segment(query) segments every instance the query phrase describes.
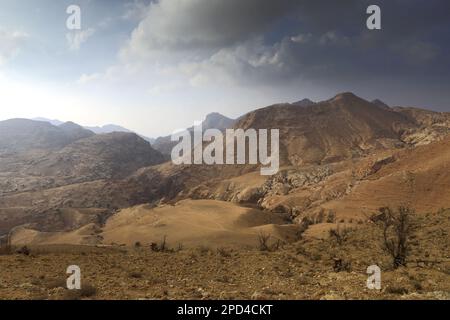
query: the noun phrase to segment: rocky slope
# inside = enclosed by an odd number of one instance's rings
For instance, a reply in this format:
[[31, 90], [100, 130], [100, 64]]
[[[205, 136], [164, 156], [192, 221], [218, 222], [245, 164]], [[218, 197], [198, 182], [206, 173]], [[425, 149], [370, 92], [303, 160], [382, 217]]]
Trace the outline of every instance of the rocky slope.
[[[202, 123], [202, 127], [203, 131], [210, 129], [218, 129], [222, 131], [229, 128], [232, 128], [236, 120], [225, 117], [219, 113], [215, 112], [214, 113], [208, 114], [205, 119]], [[156, 139], [152, 146], [163, 154], [170, 157], [172, 148], [178, 143], [171, 141], [171, 136], [163, 136], [165, 137], [160, 137]], [[195, 129], [192, 126], [186, 129], [191, 132]]]
[[343, 93], [329, 100], [305, 107], [300, 107], [294, 104], [275, 105], [254, 111], [247, 114], [239, 120], [235, 127], [244, 129], [253, 128], [257, 129], [267, 128], [280, 129], [280, 150], [282, 163], [287, 165], [322, 164], [366, 155], [378, 149], [399, 147], [403, 146], [401, 139], [401, 131], [414, 125], [398, 112], [381, 108], [350, 93]]
[[52, 153], [45, 157], [37, 159], [38, 160], [26, 171], [33, 175], [68, 177], [75, 178], [79, 181], [88, 181], [101, 179], [124, 178], [140, 168], [162, 163], [165, 159], [160, 153], [152, 148], [149, 143], [133, 133], [114, 132], [112, 133], [95, 135], [86, 139], [82, 139], [71, 144], [62, 149]]
[[[314, 222], [364, 220], [366, 215], [383, 205], [407, 203], [417, 210], [433, 211], [450, 206], [448, 171], [449, 131], [448, 114], [408, 108], [391, 108], [377, 101], [371, 103], [350, 93], [343, 93], [329, 100], [316, 103], [304, 100], [298, 103], [274, 105], [248, 113], [234, 122], [215, 113], [205, 119], [205, 128], [217, 126], [223, 129], [232, 125], [236, 128], [280, 128], [281, 159], [283, 167], [277, 175], [262, 178], [256, 165], [242, 165], [210, 166], [204, 165], [176, 166], [169, 162], [161, 163], [166, 159], [139, 137], [130, 133], [117, 133], [87, 137], [51, 150], [34, 150], [31, 158], [28, 153], [0, 153], [0, 233], [6, 234], [13, 227], [29, 223], [32, 230], [57, 232], [73, 230], [89, 223], [101, 225], [117, 210], [141, 204], [161, 205], [187, 199], [227, 201], [277, 214], [282, 218], [301, 223], [306, 219]], [[66, 128], [74, 136], [81, 131], [69, 123], [55, 130], [61, 132]]]
[[405, 116], [409, 121], [414, 123], [415, 126], [406, 131], [403, 135], [403, 140], [410, 145], [421, 145], [428, 144], [434, 141], [441, 140], [445, 137], [450, 134], [450, 112], [433, 112], [433, 111], [416, 108], [406, 107], [395, 107], [393, 110]]
[[[147, 200], [135, 200], [132, 194], [122, 191], [120, 180], [135, 172], [136, 170], [163, 162], [165, 158], [157, 151], [152, 148], [149, 143], [133, 133], [115, 133], [96, 135], [73, 123], [66, 123], [57, 127], [48, 123], [29, 120], [12, 120], [0, 123], [0, 129], [7, 135], [0, 138], [0, 142], [5, 147], [0, 153], [0, 236], [16, 226], [23, 224], [30, 224], [41, 230], [64, 230], [92, 222], [101, 222], [105, 214], [111, 214], [115, 208], [132, 205]], [[76, 214], [64, 215], [65, 209], [75, 209]]]

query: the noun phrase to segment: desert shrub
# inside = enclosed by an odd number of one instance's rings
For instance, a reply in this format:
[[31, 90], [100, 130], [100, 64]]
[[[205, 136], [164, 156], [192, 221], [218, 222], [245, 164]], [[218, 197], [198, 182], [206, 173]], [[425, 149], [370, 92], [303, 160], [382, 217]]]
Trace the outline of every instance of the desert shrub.
[[217, 248], [217, 253], [222, 257], [227, 258], [231, 257], [231, 253], [226, 249], [222, 247], [218, 247], [220, 248]]
[[331, 209], [328, 213], [327, 219], [327, 223], [334, 223], [336, 220], [336, 213], [332, 210]]
[[294, 273], [291, 268], [288, 267], [288, 268], [280, 272], [280, 276], [286, 278], [290, 278], [294, 277], [295, 274]]
[[422, 291], [423, 289], [423, 287], [421, 281], [417, 280], [413, 280], [412, 282], [413, 286], [416, 291]]
[[134, 244], [135, 248], [140, 248], [142, 246], [140, 242], [139, 241], [135, 242], [135, 246]]
[[166, 241], [167, 237], [165, 234], [161, 242], [159, 248], [161, 249], [159, 250], [163, 252], [167, 250], [167, 243]]
[[296, 232], [296, 236], [297, 240], [303, 239], [302, 238], [303, 234], [309, 227], [309, 226], [314, 224], [314, 222], [311, 218], [307, 217], [305, 217], [300, 221], [298, 230]]
[[50, 279], [43, 285], [48, 289], [65, 288], [66, 288], [67, 284], [66, 279], [62, 278], [58, 278], [60, 279]]
[[263, 232], [260, 232], [258, 235], [259, 250], [262, 251], [269, 251], [270, 249], [269, 244], [269, 240], [271, 236], [270, 234], [267, 234]]
[[24, 246], [22, 247], [16, 251], [16, 253], [26, 255], [26, 256], [30, 255], [31, 251], [27, 246]]
[[322, 260], [322, 255], [318, 253], [313, 253], [315, 252], [309, 254], [309, 258], [314, 261], [318, 261]]
[[349, 272], [351, 271], [351, 262], [348, 261], [340, 258], [334, 258], [333, 261], [334, 261], [333, 270], [336, 272], [340, 272], [344, 271]]
[[83, 298], [90, 298], [96, 295], [97, 293], [97, 289], [93, 286], [89, 284], [85, 284], [81, 286], [81, 289], [77, 290], [78, 289], [70, 290], [66, 290], [63, 296], [64, 301], [65, 300], [79, 300]]
[[5, 237], [0, 238], [0, 255], [8, 255], [13, 254], [14, 250], [12, 245], [11, 244], [11, 239], [9, 234]]
[[97, 290], [94, 286], [87, 284], [85, 284], [80, 290], [81, 297], [91, 297], [96, 295], [97, 294]]
[[202, 245], [197, 248], [197, 249], [200, 255], [203, 256], [207, 255], [211, 253], [211, 249], [208, 246]]
[[334, 239], [335, 239], [338, 245], [342, 245], [344, 242], [348, 240], [349, 236], [349, 235], [352, 230], [351, 228], [344, 227], [340, 227], [340, 225], [338, 223], [335, 229], [330, 229], [329, 232], [329, 236]]
[[414, 230], [414, 227], [412, 222], [413, 210], [406, 207], [399, 207], [397, 211], [395, 211], [388, 207], [379, 208], [379, 214], [372, 216], [371, 220], [377, 224], [382, 229], [383, 237], [383, 246], [385, 250], [393, 259], [393, 267], [397, 268], [401, 266], [406, 266], [408, 254], [410, 250], [409, 246], [411, 236]]
[[139, 279], [143, 277], [142, 273], [135, 271], [133, 271], [129, 273], [129, 276], [130, 278]]
[[305, 248], [305, 247], [299, 244], [298, 243], [295, 247], [295, 252], [297, 255], [301, 255], [306, 256], [308, 255], [308, 253]]
[[279, 239], [277, 239], [277, 241], [273, 244], [271, 248], [273, 251], [277, 251], [278, 250], [282, 247], [283, 243], [283, 241]]
[[323, 208], [322, 208], [317, 215], [314, 222], [317, 223], [315, 224], [322, 223], [324, 221], [325, 217], [325, 212]]
[[386, 288], [386, 292], [392, 294], [396, 294], [401, 295], [406, 294], [408, 293], [408, 289], [402, 286], [398, 285], [391, 285]]
[[158, 252], [166, 252], [170, 251], [167, 245], [167, 237], [165, 234], [164, 236], [160, 243], [151, 243], [150, 246], [151, 251]]

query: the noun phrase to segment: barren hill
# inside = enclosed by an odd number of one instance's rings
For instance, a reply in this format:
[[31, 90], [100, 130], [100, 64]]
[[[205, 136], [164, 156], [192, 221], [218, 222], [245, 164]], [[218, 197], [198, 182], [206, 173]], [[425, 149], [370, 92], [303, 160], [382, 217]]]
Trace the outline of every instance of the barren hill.
[[231, 203], [211, 200], [183, 200], [174, 205], [167, 205], [155, 208], [145, 205], [136, 206], [122, 210], [110, 218], [102, 229], [96, 228], [91, 224], [74, 231], [63, 233], [59, 232], [43, 233], [27, 228], [20, 228], [15, 231], [13, 237], [13, 242], [18, 243], [51, 244], [90, 244], [94, 243], [113, 244], [111, 243], [133, 245], [137, 242], [144, 244], [157, 243], [166, 238], [172, 247], [180, 244], [191, 247], [204, 244], [207, 238], [210, 246], [220, 246], [224, 245], [237, 246], [247, 245], [254, 246], [260, 233], [271, 234], [271, 241], [292, 241], [298, 238], [299, 225], [289, 224], [278, 215], [249, 208], [241, 207]]
[[69, 136], [73, 138], [73, 142], [74, 141], [81, 139], [90, 137], [94, 135], [92, 131], [88, 130], [77, 124], [72, 122], [66, 122], [58, 126], [64, 132]]
[[53, 125], [47, 122], [24, 119], [9, 119], [11, 120], [0, 121], [0, 151], [3, 152], [28, 152], [35, 149], [39, 149], [52, 150], [61, 148], [81, 138], [85, 138], [94, 135], [94, 133], [84, 129], [72, 123], [67, 123], [59, 127]]
[[450, 136], [446, 139], [413, 149], [394, 152], [392, 162], [385, 164], [376, 172], [357, 182], [349, 194], [326, 203], [322, 207], [328, 210], [334, 210], [340, 216], [348, 219], [372, 213], [378, 208], [386, 205], [397, 206], [403, 205], [413, 208], [419, 212], [435, 212], [441, 209], [450, 207]]
[[[44, 139], [46, 135], [41, 135], [42, 145], [57, 145], [56, 149], [36, 151], [22, 154], [0, 153], [0, 235], [19, 225], [29, 224], [27, 230], [51, 232], [76, 232], [70, 235], [58, 234], [57, 238], [71, 239], [77, 235], [76, 230], [92, 223], [99, 227], [118, 210], [144, 204], [153, 206], [172, 205], [184, 200], [213, 200], [218, 206], [207, 206], [212, 214], [221, 208], [224, 201], [238, 203], [230, 208], [230, 215], [244, 205], [294, 222], [311, 221], [319, 224], [325, 221], [350, 220], [364, 221], [366, 215], [383, 205], [394, 205], [406, 203], [418, 210], [433, 211], [450, 206], [448, 171], [449, 129], [448, 114], [409, 108], [391, 107], [369, 102], [350, 93], [342, 93], [329, 100], [316, 103], [280, 104], [256, 110], [245, 115], [236, 122], [216, 114], [207, 117], [204, 128], [217, 127], [224, 129], [234, 123], [234, 128], [280, 129], [281, 159], [283, 167], [277, 175], [262, 178], [256, 165], [227, 165], [223, 166], [189, 165], [177, 166], [169, 162], [163, 163], [165, 157], [134, 133], [116, 133], [89, 136], [69, 143]], [[83, 131], [74, 124], [68, 123], [58, 128], [45, 123], [44, 127], [66, 136], [79, 137]], [[137, 223], [130, 218], [130, 224]], [[167, 206], [169, 211], [175, 207]]]
[[280, 151], [284, 165], [290, 165], [314, 164], [327, 163], [360, 156], [381, 148], [390, 148], [402, 145], [401, 139], [401, 130], [410, 127], [412, 123], [396, 112], [379, 107], [350, 93], [343, 93], [329, 100], [312, 105], [300, 108], [296, 105], [289, 104], [275, 105], [254, 111], [247, 114], [239, 120], [235, 128], [251, 129], [267, 128], [280, 129]]
[[152, 148], [148, 142], [133, 133], [114, 132], [112, 133], [95, 135], [86, 139], [82, 139], [75, 142], [56, 152], [52, 153], [47, 156], [37, 160], [35, 165], [30, 168], [29, 172], [35, 175], [76, 177], [80, 181], [85, 181], [101, 179], [119, 178], [123, 178], [140, 168], [158, 164], [164, 161], [164, 157], [157, 151]]
[[409, 149], [387, 150], [364, 158], [348, 160], [332, 164], [282, 168], [277, 175], [265, 179], [250, 173], [238, 177], [217, 181], [209, 181], [192, 190], [191, 197], [224, 200], [255, 206], [265, 210], [289, 216], [298, 222], [305, 220], [315, 223], [344, 221], [363, 222], [381, 206], [408, 206], [419, 212], [436, 212], [441, 209], [450, 207], [450, 135], [443, 140]]
[[[0, 152], [0, 232], [0, 236], [13, 227], [23, 224], [32, 224], [39, 230], [65, 230], [72, 227], [78, 227], [84, 223], [101, 221], [104, 214], [111, 214], [114, 208], [136, 204], [140, 200], [134, 200], [134, 188], [122, 189], [120, 180], [141, 168], [164, 162], [164, 158], [160, 153], [152, 148], [149, 143], [133, 133], [114, 133], [98, 135], [90, 135], [86, 138], [81, 138], [82, 134], [85, 130], [74, 124], [68, 123], [59, 128], [43, 122], [43, 127], [57, 133], [64, 133], [63, 137], [72, 136], [80, 139], [56, 150], [31, 150], [23, 149], [22, 153]], [[54, 136], [41, 135], [42, 142], [40, 146], [59, 146], [67, 140], [57, 140], [59, 144], [52, 144]], [[62, 215], [61, 210], [72, 209], [83, 213], [74, 215]], [[16, 125], [25, 123], [20, 121]]]

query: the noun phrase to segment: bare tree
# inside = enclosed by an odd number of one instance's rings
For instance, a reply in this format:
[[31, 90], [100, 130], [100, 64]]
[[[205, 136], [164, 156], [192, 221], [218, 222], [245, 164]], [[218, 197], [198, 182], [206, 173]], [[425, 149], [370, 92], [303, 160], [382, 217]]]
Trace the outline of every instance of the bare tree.
[[383, 242], [385, 250], [390, 254], [393, 259], [393, 267], [397, 268], [401, 266], [406, 266], [408, 253], [409, 253], [409, 239], [413, 231], [412, 216], [414, 212], [411, 208], [400, 206], [397, 211], [395, 211], [388, 207], [379, 208], [379, 212], [377, 215], [373, 216], [371, 220], [381, 227], [383, 232]]
[[260, 232], [258, 236], [259, 246], [260, 251], [269, 251], [269, 243], [268, 243], [271, 236], [270, 234], [267, 234], [263, 232]]
[[164, 252], [168, 251], [167, 243], [166, 241], [167, 237], [168, 236], [164, 235], [162, 240], [160, 244], [158, 245], [157, 243], [153, 242], [150, 244], [150, 247], [151, 251], [158, 252]]

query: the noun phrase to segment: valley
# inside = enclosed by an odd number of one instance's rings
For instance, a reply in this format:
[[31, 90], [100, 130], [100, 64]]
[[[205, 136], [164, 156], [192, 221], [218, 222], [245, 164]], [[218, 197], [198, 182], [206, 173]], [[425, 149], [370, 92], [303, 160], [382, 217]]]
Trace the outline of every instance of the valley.
[[[378, 100], [370, 102], [348, 92], [317, 103], [306, 99], [295, 103], [278, 104], [255, 110], [234, 120], [215, 113], [206, 117], [202, 129], [215, 129], [223, 133], [228, 129], [278, 129], [280, 139], [280, 169], [275, 175], [260, 175], [261, 164], [193, 165], [171, 163], [170, 153], [175, 144], [167, 137], [155, 139], [153, 144], [132, 132], [95, 133], [74, 123], [51, 124], [44, 121], [14, 119], [0, 122], [0, 237], [4, 254], [0, 253], [0, 266], [8, 268], [20, 268], [19, 274], [29, 280], [18, 286], [19, 275], [7, 275], [8, 286], [0, 286], [1, 297], [63, 299], [67, 293], [59, 286], [49, 288], [45, 282], [53, 276], [45, 268], [58, 269], [56, 259], [78, 262], [89, 273], [88, 278], [98, 290], [95, 298], [273, 298], [277, 299], [328, 298], [448, 298], [449, 258], [448, 210], [450, 206], [450, 113], [407, 107], [390, 107]], [[372, 219], [381, 207], [406, 207], [414, 211], [422, 229], [414, 240], [416, 251], [411, 258], [412, 270], [390, 270], [388, 255], [381, 249], [382, 239]], [[394, 289], [377, 294], [364, 288], [365, 268], [374, 263], [384, 265], [389, 285], [406, 288], [404, 294], [396, 294]], [[349, 234], [344, 244], [333, 242], [333, 230], [347, 229]], [[349, 270], [333, 270], [333, 258], [352, 263]], [[106, 277], [117, 277], [118, 292], [110, 289]], [[25, 246], [31, 250], [31, 255], [23, 257], [15, 251]], [[431, 259], [437, 263], [418, 267], [419, 261]], [[130, 272], [140, 273], [129, 284], [127, 278]], [[414, 279], [422, 278], [420, 290], [414, 287]], [[28, 261], [39, 266], [35, 271], [29, 270]], [[346, 288], [338, 294], [337, 286]], [[403, 277], [406, 283], [397, 284]]]

